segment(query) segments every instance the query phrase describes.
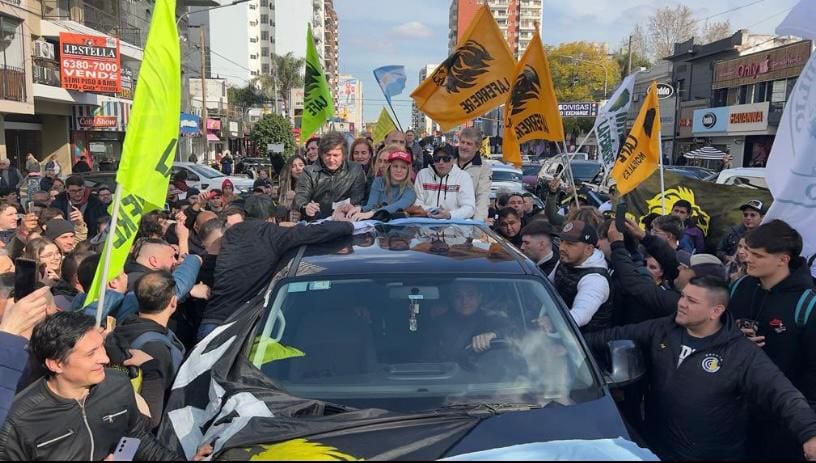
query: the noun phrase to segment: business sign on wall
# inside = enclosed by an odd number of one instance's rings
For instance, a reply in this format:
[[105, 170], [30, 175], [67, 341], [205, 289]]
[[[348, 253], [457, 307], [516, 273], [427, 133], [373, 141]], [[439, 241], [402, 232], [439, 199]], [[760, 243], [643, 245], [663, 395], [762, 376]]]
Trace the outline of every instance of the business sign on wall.
[[798, 76], [811, 55], [812, 41], [803, 41], [792, 44], [748, 55], [734, 59], [715, 63], [714, 68], [714, 75], [712, 85], [712, 89], [731, 88], [751, 84], [755, 82], [759, 82], [784, 79]]
[[768, 125], [769, 102], [760, 103], [694, 110], [693, 127], [693, 135], [718, 133], [725, 134], [767, 131]]
[[598, 102], [571, 102], [569, 103], [560, 103], [558, 106], [562, 117], [596, 117], [598, 112]]
[[61, 55], [60, 59], [61, 79], [61, 87], [65, 89], [101, 93], [119, 93], [122, 89], [120, 44], [117, 38], [60, 32], [60, 43]]

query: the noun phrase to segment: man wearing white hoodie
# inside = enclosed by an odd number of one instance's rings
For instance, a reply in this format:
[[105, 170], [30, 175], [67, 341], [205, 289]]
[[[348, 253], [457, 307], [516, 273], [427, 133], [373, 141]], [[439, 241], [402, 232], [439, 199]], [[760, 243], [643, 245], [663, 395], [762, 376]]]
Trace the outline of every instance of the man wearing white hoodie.
[[434, 152], [432, 165], [420, 171], [415, 180], [415, 190], [417, 198], [415, 205], [420, 206], [428, 212], [429, 217], [437, 219], [469, 219], [473, 217], [476, 210], [474, 188], [470, 175], [458, 167], [449, 147], [443, 146], [438, 148]]
[[554, 284], [561, 297], [570, 308], [571, 315], [583, 333], [601, 330], [609, 327], [612, 316], [612, 304], [607, 264], [602, 252], [596, 248], [599, 236], [593, 226], [577, 220], [565, 224], [560, 235], [560, 262], [555, 271]]

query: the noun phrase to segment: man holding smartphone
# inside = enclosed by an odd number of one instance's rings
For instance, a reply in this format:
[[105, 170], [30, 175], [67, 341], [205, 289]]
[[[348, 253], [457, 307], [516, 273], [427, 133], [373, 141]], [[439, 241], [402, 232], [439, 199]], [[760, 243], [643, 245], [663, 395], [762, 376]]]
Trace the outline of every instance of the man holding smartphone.
[[433, 156], [433, 164], [419, 172], [414, 185], [417, 198], [415, 205], [420, 206], [427, 211], [429, 217], [437, 219], [472, 219], [476, 211], [476, 205], [475, 194], [472, 180], [469, 174], [458, 167], [450, 148], [443, 146], [436, 149]]

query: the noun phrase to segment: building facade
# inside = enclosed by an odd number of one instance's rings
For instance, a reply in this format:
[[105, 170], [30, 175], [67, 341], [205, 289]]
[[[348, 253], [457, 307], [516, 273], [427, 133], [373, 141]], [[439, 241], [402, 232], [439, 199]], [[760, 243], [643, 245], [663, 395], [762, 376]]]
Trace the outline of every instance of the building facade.
[[[434, 130], [438, 130], [439, 126], [429, 117], [419, 110], [419, 109], [414, 102], [412, 105], [412, 119], [411, 128], [413, 128], [418, 136], [428, 136], [433, 134]], [[435, 71], [439, 64], [429, 64], [421, 68], [418, 75], [420, 83]]]
[[[517, 60], [521, 57], [531, 41], [535, 31], [535, 23], [541, 21], [543, 9], [543, 0], [487, 0], [487, 4], [496, 20]], [[449, 19], [449, 39], [448, 48], [450, 54], [459, 42], [479, 7], [485, 2], [481, 0], [451, 0]]]
[[338, 91], [335, 98], [337, 101], [335, 105], [336, 111], [336, 116], [346, 122], [352, 124], [352, 128], [351, 133], [359, 133], [363, 126], [363, 85], [361, 80], [349, 75], [340, 75], [339, 80]]

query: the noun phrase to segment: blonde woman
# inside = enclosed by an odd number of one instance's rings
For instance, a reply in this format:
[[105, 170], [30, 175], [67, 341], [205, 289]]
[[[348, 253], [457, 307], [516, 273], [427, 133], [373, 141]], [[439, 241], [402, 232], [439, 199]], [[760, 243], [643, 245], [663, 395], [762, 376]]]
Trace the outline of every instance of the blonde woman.
[[391, 214], [399, 210], [408, 208], [414, 204], [416, 196], [410, 176], [411, 170], [411, 156], [401, 147], [393, 146], [385, 149], [381, 155], [387, 155], [387, 164], [384, 169], [383, 175], [374, 179], [367, 204], [352, 214], [352, 219], [356, 221], [370, 219], [377, 212], [383, 210]]

